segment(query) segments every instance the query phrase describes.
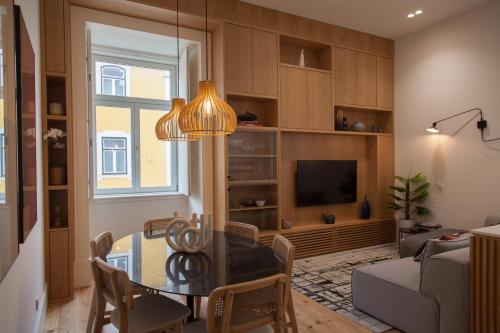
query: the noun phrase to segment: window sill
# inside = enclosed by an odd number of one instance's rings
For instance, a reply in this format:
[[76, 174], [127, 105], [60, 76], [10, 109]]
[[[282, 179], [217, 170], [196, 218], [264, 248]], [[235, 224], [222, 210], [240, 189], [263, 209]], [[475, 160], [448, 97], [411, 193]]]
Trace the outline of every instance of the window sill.
[[159, 192], [157, 193], [144, 193], [122, 194], [106, 194], [94, 195], [94, 199], [91, 199], [94, 203], [99, 204], [123, 202], [151, 201], [152, 200], [170, 200], [187, 199], [188, 197], [187, 195], [177, 192]]

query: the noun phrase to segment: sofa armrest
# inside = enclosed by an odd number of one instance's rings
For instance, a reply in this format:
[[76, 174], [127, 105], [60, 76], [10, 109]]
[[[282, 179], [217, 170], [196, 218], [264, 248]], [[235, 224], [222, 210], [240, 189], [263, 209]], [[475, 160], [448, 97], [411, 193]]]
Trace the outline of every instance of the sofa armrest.
[[438, 303], [440, 311], [440, 333], [467, 333], [469, 326], [469, 247], [446, 252], [435, 255], [427, 259], [426, 264], [423, 268], [420, 287], [420, 292], [424, 295], [435, 300]]

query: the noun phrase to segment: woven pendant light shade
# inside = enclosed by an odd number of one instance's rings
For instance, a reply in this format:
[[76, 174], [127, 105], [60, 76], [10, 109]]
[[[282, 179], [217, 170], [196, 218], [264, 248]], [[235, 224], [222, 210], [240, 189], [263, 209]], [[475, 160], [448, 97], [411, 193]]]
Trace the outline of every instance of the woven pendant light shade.
[[194, 135], [185, 133], [181, 131], [178, 125], [179, 116], [182, 110], [185, 105], [185, 100], [182, 98], [172, 98], [172, 110], [168, 113], [160, 118], [157, 123], [155, 129], [156, 135], [159, 140], [168, 141], [195, 141], [199, 139], [199, 136]]
[[237, 122], [237, 117], [235, 112], [232, 107], [217, 96], [214, 81], [199, 81], [199, 89], [198, 96], [184, 107], [179, 117], [179, 126], [182, 132], [192, 135], [201, 136], [208, 136], [227, 135], [232, 133], [236, 130]]

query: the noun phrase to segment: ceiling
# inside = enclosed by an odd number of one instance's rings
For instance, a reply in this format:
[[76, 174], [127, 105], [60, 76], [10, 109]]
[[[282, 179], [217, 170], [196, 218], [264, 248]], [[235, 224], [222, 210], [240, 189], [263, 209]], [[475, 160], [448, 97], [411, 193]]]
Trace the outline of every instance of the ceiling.
[[[444, 20], [471, 9], [477, 6], [495, 0], [306, 0], [240, 0], [245, 2], [320, 21], [388, 38], [394, 39]], [[418, 9], [424, 10], [422, 14], [411, 19], [407, 18], [408, 14]]]

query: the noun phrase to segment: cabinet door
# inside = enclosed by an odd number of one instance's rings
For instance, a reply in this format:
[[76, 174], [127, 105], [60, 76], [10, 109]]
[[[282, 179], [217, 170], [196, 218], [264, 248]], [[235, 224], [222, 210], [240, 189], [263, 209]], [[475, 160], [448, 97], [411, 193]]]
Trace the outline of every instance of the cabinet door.
[[277, 34], [259, 30], [253, 30], [253, 93], [261, 95], [277, 96], [278, 74], [278, 38]]
[[47, 37], [45, 40], [45, 49], [46, 55], [45, 59], [46, 71], [61, 72], [65, 72], [66, 68], [65, 63], [65, 49], [64, 10], [64, 0], [52, 0], [44, 2], [44, 13], [45, 33]]
[[334, 58], [335, 102], [342, 104], [356, 104], [356, 51], [335, 47], [334, 50]]
[[357, 80], [356, 89], [356, 104], [360, 106], [367, 106], [376, 107], [377, 101], [377, 56], [360, 52], [356, 52], [356, 82]]
[[287, 128], [307, 128], [308, 115], [307, 114], [307, 73], [305, 70], [286, 67], [281, 67], [280, 72], [280, 118], [281, 126]]
[[308, 128], [310, 129], [333, 130], [333, 114], [332, 91], [332, 83], [331, 74], [311, 71], [307, 71], [307, 100], [308, 122]]
[[384, 57], [377, 56], [377, 107], [386, 108], [393, 109], [393, 59]]
[[69, 236], [67, 230], [49, 231], [49, 267], [50, 271], [49, 292], [49, 299], [59, 299], [69, 297], [70, 293], [69, 287], [70, 283], [69, 278], [70, 278], [69, 269]]
[[252, 47], [253, 39], [253, 33], [252, 29], [230, 24], [226, 24], [226, 89], [231, 92], [246, 93], [252, 93], [253, 87], [253, 71], [252, 67], [253, 59]]

